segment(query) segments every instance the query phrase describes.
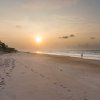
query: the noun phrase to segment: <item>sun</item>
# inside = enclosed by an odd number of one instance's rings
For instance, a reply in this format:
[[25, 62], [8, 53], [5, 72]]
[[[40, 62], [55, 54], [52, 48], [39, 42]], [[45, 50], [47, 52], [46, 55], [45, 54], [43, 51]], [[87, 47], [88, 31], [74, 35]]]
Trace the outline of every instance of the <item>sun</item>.
[[41, 36], [37, 36], [35, 39], [35, 42], [39, 44], [39, 43], [43, 43], [41, 42], [43, 41]]

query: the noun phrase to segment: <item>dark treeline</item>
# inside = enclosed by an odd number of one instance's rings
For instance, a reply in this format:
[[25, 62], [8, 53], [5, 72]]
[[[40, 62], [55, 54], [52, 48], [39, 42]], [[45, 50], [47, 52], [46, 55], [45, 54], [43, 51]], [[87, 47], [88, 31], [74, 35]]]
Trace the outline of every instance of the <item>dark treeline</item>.
[[18, 51], [14, 48], [9, 47], [9, 46], [4, 43], [0, 41], [0, 51], [6, 52], [9, 53], [16, 52]]

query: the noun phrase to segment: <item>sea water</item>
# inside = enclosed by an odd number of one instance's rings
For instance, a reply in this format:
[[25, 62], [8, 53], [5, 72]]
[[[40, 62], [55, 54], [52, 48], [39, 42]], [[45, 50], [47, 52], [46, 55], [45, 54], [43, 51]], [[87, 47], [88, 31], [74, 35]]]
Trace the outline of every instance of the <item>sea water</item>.
[[64, 56], [77, 57], [81, 58], [82, 56], [81, 55], [83, 54], [83, 58], [86, 59], [91, 59], [100, 60], [100, 50], [59, 50], [55, 49], [57, 50], [44, 50], [36, 52], [37, 53], [47, 54], [54, 55], [60, 55]]

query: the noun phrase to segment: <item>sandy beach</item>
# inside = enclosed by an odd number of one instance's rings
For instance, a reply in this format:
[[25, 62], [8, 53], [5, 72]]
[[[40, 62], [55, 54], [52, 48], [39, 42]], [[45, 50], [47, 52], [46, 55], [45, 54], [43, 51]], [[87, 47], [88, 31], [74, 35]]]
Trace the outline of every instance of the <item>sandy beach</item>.
[[100, 61], [94, 60], [88, 60], [77, 58], [65, 57], [61, 56], [45, 55], [41, 54], [23, 53], [11, 53], [9, 54], [0, 54], [0, 100], [100, 100]]

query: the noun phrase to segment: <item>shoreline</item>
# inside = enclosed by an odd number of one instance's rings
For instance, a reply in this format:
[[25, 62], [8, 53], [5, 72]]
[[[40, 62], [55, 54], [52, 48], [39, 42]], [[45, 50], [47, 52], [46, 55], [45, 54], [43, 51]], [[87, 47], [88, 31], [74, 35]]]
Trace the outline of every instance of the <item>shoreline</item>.
[[73, 53], [75, 54], [61, 52], [57, 53], [56, 52], [52, 53], [48, 52], [49, 53], [43, 52], [27, 52], [25, 53], [30, 53], [43, 54], [53, 55], [62, 56], [69, 57], [67, 56], [71, 57], [80, 58], [92, 60], [100, 60], [100, 54], [97, 55], [96, 53], [96, 55], [92, 54], [91, 55], [87, 53], [82, 53], [84, 52], [80, 53]]
[[[55, 59], [56, 58], [57, 60], [61, 62], [62, 61], [62, 62], [66, 62], [68, 60], [68, 61], [73, 61], [78, 63], [79, 62], [79, 63], [87, 63], [87, 64], [91, 64], [92, 66], [94, 65], [95, 66], [96, 65], [96, 66], [100, 66], [100, 60], [97, 60], [97, 59], [86, 59], [86, 58], [80, 58], [80, 57], [64, 56], [64, 55], [52, 55], [52, 54], [35, 53], [35, 52], [33, 53], [32, 52], [17, 52], [17, 53], [21, 53], [22, 54], [25, 53], [25, 54], [31, 54], [31, 55], [41, 55], [41, 56], [47, 56]], [[3, 54], [16, 54], [16, 53], [1, 53], [2, 56]], [[62, 60], [61, 60], [62, 59]], [[63, 61], [64, 60], [64, 61]], [[66, 60], [66, 61], [65, 60]]]
[[48, 54], [36, 53], [26, 52], [22, 52], [24, 53], [28, 54], [26, 53], [30, 54], [39, 55], [46, 56], [53, 57], [60, 60], [61, 59], [68, 60], [72, 60], [77, 62], [86, 63], [92, 64], [95, 65], [100, 66], [100, 60], [93, 59], [89, 59], [77, 57], [66, 56], [60, 55], [54, 55]]

